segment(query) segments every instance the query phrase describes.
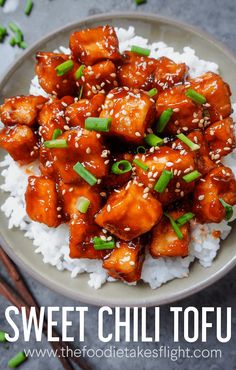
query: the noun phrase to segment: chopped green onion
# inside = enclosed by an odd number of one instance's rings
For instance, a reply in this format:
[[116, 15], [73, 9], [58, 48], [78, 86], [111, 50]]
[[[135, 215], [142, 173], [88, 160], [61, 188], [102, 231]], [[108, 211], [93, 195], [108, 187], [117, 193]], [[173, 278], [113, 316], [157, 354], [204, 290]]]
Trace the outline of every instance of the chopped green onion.
[[168, 108], [168, 109], [162, 112], [159, 119], [157, 127], [157, 132], [160, 133], [162, 132], [169, 121], [170, 119], [173, 114], [174, 113], [172, 108]]
[[225, 209], [226, 214], [225, 218], [228, 222], [230, 220], [233, 214], [233, 210], [232, 206], [227, 203], [221, 198], [219, 199], [221, 203]]
[[0, 42], [2, 42], [7, 34], [7, 29], [4, 27], [0, 26]]
[[77, 70], [75, 74], [76, 81], [77, 80], [78, 80], [82, 77], [84, 68], [85, 68], [85, 65], [81, 65]]
[[55, 139], [57, 140], [52, 140], [46, 141], [44, 142], [44, 146], [47, 148], [67, 148], [68, 146], [67, 141], [64, 139]]
[[6, 342], [6, 338], [5, 335], [6, 333], [2, 331], [0, 331], [0, 342]]
[[106, 132], [109, 132], [110, 127], [112, 120], [111, 118], [104, 118], [90, 117], [85, 120], [85, 129], [90, 130]]
[[195, 214], [191, 212], [188, 212], [181, 216], [177, 219], [174, 221], [179, 225], [177, 226], [182, 226], [189, 221], [195, 216]]
[[68, 60], [64, 62], [59, 65], [55, 68], [57, 75], [58, 76], [62, 76], [68, 72], [72, 69], [73, 69], [74, 65], [74, 62], [72, 60]]
[[135, 0], [136, 5], [138, 6], [147, 2], [147, 0]]
[[80, 86], [80, 89], [78, 97], [79, 101], [82, 97], [83, 91], [83, 86]]
[[21, 42], [23, 42], [23, 38], [24, 38], [23, 34], [20, 28], [13, 22], [9, 22], [9, 27], [15, 34], [15, 40], [17, 45], [20, 45]]
[[201, 173], [196, 170], [195, 171], [191, 171], [193, 172], [186, 174], [188, 175], [183, 176], [183, 180], [188, 183], [189, 183], [197, 179], [201, 176]]
[[56, 140], [61, 134], [62, 136], [63, 131], [61, 129], [57, 128], [58, 129], [55, 129], [52, 136], [52, 140]]
[[188, 146], [191, 150], [192, 151], [194, 151], [200, 149], [200, 146], [192, 142], [187, 136], [182, 133], [181, 133], [177, 135], [176, 135], [178, 139], [179, 139]]
[[92, 174], [79, 162], [77, 162], [76, 165], [73, 166], [73, 170], [80, 176], [90, 185], [92, 186], [96, 184], [97, 182], [97, 178]]
[[162, 194], [168, 185], [170, 181], [173, 177], [173, 172], [171, 171], [163, 170], [163, 171], [160, 177], [156, 183], [154, 187], [154, 190]]
[[95, 237], [93, 240], [94, 245], [94, 249], [96, 250], [113, 249], [114, 249], [115, 245], [115, 243], [114, 239], [113, 239], [109, 241], [105, 241], [103, 240], [99, 237]]
[[192, 99], [195, 103], [200, 104], [201, 104], [201, 105], [206, 103], [206, 99], [205, 97], [194, 90], [192, 89], [188, 89], [185, 94], [188, 98]]
[[6, 0], [0, 0], [0, 6], [3, 7], [5, 3]]
[[131, 45], [131, 52], [137, 53], [137, 54], [145, 56], [149, 56], [150, 54], [150, 50], [148, 49], [133, 45], [132, 47]]
[[126, 173], [132, 170], [132, 166], [130, 162], [126, 160], [120, 160], [122, 161], [115, 162], [112, 166], [111, 170], [114, 174], [119, 175]]
[[151, 96], [151, 98], [154, 97], [156, 94], [157, 96], [158, 90], [156, 88], [152, 88], [154, 89], [149, 90], [148, 94], [150, 98]]
[[27, 361], [27, 358], [24, 352], [22, 352], [24, 351], [20, 352], [15, 356], [11, 359], [10, 359], [8, 363], [8, 367], [13, 368], [15, 368], [22, 364], [26, 359]]
[[26, 4], [25, 9], [24, 11], [27, 16], [29, 16], [32, 10], [34, 4], [33, 4], [32, 0], [26, 0]]
[[182, 240], [183, 239], [183, 235], [179, 227], [172, 217], [167, 213], [165, 211], [164, 214], [169, 220], [173, 229], [175, 232], [178, 238], [178, 239]]
[[133, 162], [134, 163], [139, 167], [145, 171], [148, 171], [149, 167], [141, 161], [137, 159], [134, 159]]
[[14, 37], [12, 37], [9, 42], [10, 45], [14, 47], [16, 45], [16, 41]]
[[27, 42], [21, 41], [23, 42], [20, 42], [19, 46], [21, 49], [25, 49], [29, 46], [25, 43]]
[[136, 153], [141, 154], [145, 154], [146, 152], [146, 148], [143, 146], [139, 146], [138, 148], [137, 146]]
[[90, 204], [90, 200], [87, 198], [82, 196], [78, 198], [77, 205], [76, 206], [79, 211], [79, 212], [84, 213], [86, 213], [88, 209]]
[[144, 139], [145, 142], [152, 147], [160, 146], [163, 145], [164, 141], [163, 139], [154, 134], [149, 134], [145, 136]]

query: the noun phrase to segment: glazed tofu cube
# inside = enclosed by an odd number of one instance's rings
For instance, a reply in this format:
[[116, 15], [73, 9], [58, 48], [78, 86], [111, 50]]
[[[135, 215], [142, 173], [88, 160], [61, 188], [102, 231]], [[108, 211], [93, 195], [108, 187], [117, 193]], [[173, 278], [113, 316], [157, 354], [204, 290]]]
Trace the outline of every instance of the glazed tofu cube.
[[37, 117], [44, 104], [46, 103], [47, 99], [41, 96], [18, 96], [6, 99], [4, 103], [0, 108], [0, 119], [4, 125], [11, 126], [19, 124], [20, 125], [25, 125], [30, 126], [34, 125], [37, 121]]
[[[210, 156], [210, 149], [208, 145], [208, 141], [207, 141], [205, 136], [202, 131], [198, 130], [193, 130], [195, 131], [190, 132], [187, 136], [193, 143], [198, 145], [199, 149], [192, 152], [194, 156], [195, 162], [196, 167], [199, 172], [204, 175], [208, 173], [211, 169], [213, 169], [216, 165], [212, 160]], [[184, 149], [189, 152], [189, 147], [181, 141], [177, 140], [172, 143], [172, 148], [180, 151]]]
[[231, 102], [230, 99], [231, 93], [229, 85], [225, 82], [223, 80], [219, 75], [211, 72], [209, 72], [197, 78], [190, 80], [191, 88], [195, 89], [199, 93], [205, 97], [207, 101], [207, 110], [209, 114], [211, 122], [213, 123], [229, 116], [232, 112]]
[[212, 159], [217, 160], [222, 157], [232, 152], [235, 147], [235, 139], [233, 119], [229, 117], [214, 123], [207, 128], [205, 132], [205, 136], [210, 146]]
[[63, 131], [67, 128], [68, 125], [65, 116], [65, 111], [68, 105], [74, 103], [74, 99], [70, 96], [66, 96], [60, 100], [56, 99], [44, 105], [44, 106], [39, 115], [38, 120], [40, 126], [39, 129], [39, 133], [45, 141], [47, 140], [51, 140], [55, 129], [59, 129]]
[[79, 66], [74, 60], [74, 67], [66, 73], [61, 76], [57, 76], [56, 67], [65, 62], [72, 59], [70, 56], [63, 54], [56, 53], [38, 52], [36, 55], [37, 64], [35, 70], [36, 74], [38, 77], [40, 86], [44, 89], [43, 90], [49, 94], [55, 95], [59, 98], [63, 97], [67, 95], [76, 95], [78, 88], [76, 85], [75, 73]]
[[74, 57], [82, 63], [86, 65], [92, 65], [102, 60], [108, 59], [114, 61], [118, 61], [121, 57], [119, 51], [119, 44], [117, 36], [115, 31], [113, 27], [106, 25], [108, 26], [102, 26], [95, 28], [90, 29], [86, 29], [73, 33], [70, 38], [70, 48]]
[[48, 149], [42, 145], [41, 144], [39, 151], [39, 168], [42, 175], [43, 176], [54, 179], [56, 176], [55, 171], [53, 165], [53, 160], [52, 155], [50, 149]]
[[155, 106], [153, 100], [148, 97], [144, 92], [133, 90], [129, 90], [125, 88], [117, 88], [110, 91], [106, 98], [104, 108], [99, 117], [112, 117], [112, 122], [109, 134], [116, 136], [134, 144], [142, 143], [145, 132], [152, 124], [155, 118]]
[[166, 57], [160, 57], [162, 58], [158, 59], [155, 74], [155, 86], [160, 92], [164, 90], [169, 88], [178, 83], [183, 83], [185, 80], [188, 74], [188, 68], [185, 63], [183, 63], [177, 64], [168, 58]]
[[112, 89], [118, 85], [116, 77], [116, 68], [113, 62], [109, 61], [104, 61], [91, 66], [87, 66], [89, 67], [84, 68], [82, 77], [77, 83], [82, 86], [82, 97], [90, 99], [94, 96], [100, 92], [104, 94], [107, 93]]
[[144, 260], [144, 251], [141, 246], [139, 239], [129, 242], [125, 242], [121, 241], [116, 243], [116, 248], [113, 249], [111, 253], [104, 258], [103, 267], [108, 270], [108, 272], [111, 277], [125, 281], [129, 283], [138, 281], [141, 276], [142, 265]]
[[73, 167], [78, 161], [82, 163], [85, 168], [98, 179], [99, 179], [107, 175], [109, 159], [103, 157], [102, 154], [106, 148], [103, 144], [100, 133], [99, 135], [94, 131], [89, 131], [82, 129], [75, 130], [68, 130], [60, 136], [60, 139], [66, 140], [68, 146], [65, 148], [57, 148], [50, 149], [53, 160], [53, 166], [58, 176], [63, 182], [71, 184], [84, 183], [84, 180], [74, 171]]
[[19, 125], [12, 128], [5, 128], [0, 131], [0, 146], [8, 152], [14, 160], [18, 162], [23, 165], [31, 162], [35, 160], [38, 156], [37, 138], [31, 128], [25, 125]]
[[195, 103], [189, 98], [185, 95], [187, 90], [185, 86], [181, 85], [177, 85], [161, 93], [158, 97], [156, 104], [157, 114], [159, 118], [163, 112], [169, 108], [173, 109], [174, 112], [166, 126], [163, 132], [169, 134], [185, 133], [193, 130], [198, 128], [202, 128], [204, 124], [203, 113], [203, 109], [201, 105]]
[[98, 225], [106, 229], [116, 236], [125, 241], [131, 240], [149, 231], [160, 219], [162, 215], [162, 208], [160, 202], [154, 198], [151, 194], [144, 191], [144, 187], [140, 187], [137, 183], [131, 182], [121, 189], [119, 193], [114, 193], [110, 195], [105, 206], [102, 209], [95, 219]]
[[27, 189], [25, 194], [26, 208], [27, 213], [31, 220], [41, 223], [43, 223], [50, 227], [57, 227], [61, 222], [62, 216], [60, 210], [62, 209], [59, 205], [56, 184], [53, 180], [42, 177], [30, 176], [28, 180], [28, 184]]
[[102, 109], [102, 105], [103, 105], [105, 99], [105, 95], [103, 94], [97, 94], [91, 99], [90, 100], [86, 99], [82, 99], [77, 102], [74, 103], [67, 107], [66, 110], [65, 117], [66, 115], [67, 124], [71, 127], [84, 127], [85, 122], [86, 118], [90, 117], [90, 116], [94, 117], [98, 117]]
[[[150, 253], [153, 258], [166, 257], [184, 257], [188, 255], [189, 246], [190, 240], [190, 226], [189, 221], [179, 228], [183, 236], [183, 239], [179, 239], [172, 226], [169, 219], [164, 215], [160, 222], [153, 228], [152, 232], [152, 236], [151, 243], [149, 249]], [[168, 212], [169, 215], [175, 220], [182, 216], [185, 212], [177, 210], [177, 211]]]
[[[144, 155], [137, 155], [134, 157], [148, 166], [147, 172], [135, 164], [136, 168], [136, 173], [139, 183], [143, 184], [146, 188], [150, 189], [152, 193], [162, 204], [166, 205], [180, 198], [180, 200], [194, 189], [194, 182], [187, 183], [183, 180], [183, 176], [192, 171], [195, 170], [194, 154], [185, 150], [178, 151], [168, 147], [164, 146], [157, 149], [153, 153], [148, 152]], [[173, 172], [173, 177], [166, 188], [162, 193], [155, 191], [154, 187], [164, 170], [171, 171]]]
[[231, 205], [236, 205], [236, 183], [234, 175], [231, 169], [223, 166], [219, 166], [210, 171], [203, 179], [198, 182], [195, 188], [194, 193], [194, 204], [193, 211], [196, 215], [199, 222], [204, 223], [218, 223], [222, 221], [225, 217], [226, 213], [225, 209], [220, 201], [221, 198], [227, 203]]
[[125, 51], [123, 57], [123, 63], [118, 69], [118, 76], [119, 82], [121, 86], [126, 86], [130, 88], [142, 89], [148, 91], [153, 87], [154, 83], [154, 76], [156, 68], [157, 63], [157, 59], [150, 58], [143, 56], [141, 56], [133, 52]]

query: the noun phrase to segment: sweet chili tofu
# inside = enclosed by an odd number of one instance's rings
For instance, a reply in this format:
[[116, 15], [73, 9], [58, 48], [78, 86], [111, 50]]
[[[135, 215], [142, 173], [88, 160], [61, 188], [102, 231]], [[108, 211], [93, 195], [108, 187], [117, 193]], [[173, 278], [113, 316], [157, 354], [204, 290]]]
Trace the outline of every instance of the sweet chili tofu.
[[133, 144], [137, 144], [142, 143], [144, 135], [148, 127], [151, 126], [155, 118], [155, 105], [152, 99], [149, 98], [145, 93], [138, 90], [131, 90], [122, 87], [111, 90], [107, 96], [105, 101], [104, 108], [101, 113], [100, 117], [112, 118], [111, 128], [108, 134], [113, 135], [118, 137]]
[[86, 29], [79, 31], [73, 33], [70, 37], [70, 48], [75, 59], [86, 65], [92, 65], [102, 60], [108, 59], [114, 61], [118, 61], [121, 57], [119, 51], [119, 44], [117, 36], [115, 31], [113, 27], [106, 25], [108, 26], [102, 26], [95, 28], [90, 29]]
[[38, 222], [43, 223], [50, 227], [57, 227], [61, 222], [62, 218], [60, 205], [58, 201], [57, 186], [53, 180], [44, 178], [45, 177], [30, 176], [28, 179], [28, 184], [25, 195], [26, 206], [26, 210], [29, 217], [34, 221]]
[[120, 241], [116, 243], [116, 247], [104, 258], [103, 267], [108, 270], [108, 273], [111, 277], [125, 281], [129, 283], [138, 281], [141, 276], [142, 265], [144, 260], [144, 250], [141, 245], [139, 239], [128, 242]]
[[236, 204], [236, 183], [235, 178], [231, 169], [223, 166], [220, 166], [215, 168], [211, 171], [202, 179], [198, 182], [195, 188], [194, 193], [194, 204], [193, 211], [196, 215], [199, 222], [204, 223], [209, 223], [213, 222], [218, 223], [222, 221], [225, 217], [226, 213], [225, 209], [220, 200], [221, 199], [225, 202], [232, 206]]
[[38, 153], [37, 138], [31, 128], [25, 125], [18, 125], [11, 128], [3, 128], [0, 132], [0, 146], [8, 152], [14, 160], [19, 162], [21, 164], [27, 164], [33, 161], [38, 157]]
[[231, 103], [230, 99], [231, 93], [229, 85], [225, 82], [223, 80], [219, 75], [211, 72], [207, 72], [201, 76], [194, 79], [190, 80], [191, 87], [206, 98], [207, 102], [207, 109], [209, 113], [212, 124], [213, 123], [227, 117], [231, 114], [232, 110]]
[[102, 109], [102, 105], [103, 105], [105, 99], [105, 95], [100, 93], [96, 95], [91, 99], [82, 99], [75, 102], [67, 107], [66, 110], [65, 115], [67, 123], [70, 127], [84, 127], [85, 122], [86, 118], [90, 117], [90, 116], [94, 117], [98, 117]]
[[181, 85], [177, 85], [159, 94], [156, 104], [158, 119], [164, 111], [168, 109], [172, 109], [173, 113], [163, 132], [169, 134], [185, 133], [193, 130], [198, 128], [202, 128], [204, 124], [203, 111], [203, 107], [200, 105], [195, 103], [185, 95], [187, 90], [186, 86]]
[[149, 231], [160, 219], [162, 215], [162, 208], [160, 202], [153, 197], [150, 193], [146, 193], [144, 186], [140, 187], [136, 182], [130, 182], [118, 192], [114, 192], [108, 199], [106, 204], [96, 216], [95, 220], [98, 225], [106, 229], [116, 236], [125, 241], [131, 240]]
[[211, 150], [211, 155], [213, 159], [217, 160], [222, 157], [232, 152], [235, 147], [235, 141], [234, 126], [233, 119], [230, 117], [224, 119], [214, 123], [208, 127], [205, 131], [205, 136], [210, 146]]
[[154, 78], [155, 80], [155, 86], [160, 92], [169, 88], [176, 84], [184, 82], [188, 74], [188, 68], [186, 64], [182, 63], [178, 64], [166, 57], [162, 57], [157, 60], [155, 74]]
[[[208, 173], [211, 169], [213, 169], [216, 165], [211, 158], [210, 153], [210, 149], [208, 145], [208, 142], [203, 132], [199, 130], [194, 130], [187, 135], [188, 139], [190, 139], [194, 144], [198, 145], [199, 149], [192, 151], [192, 155], [194, 156], [196, 168], [200, 173], [204, 175]], [[172, 143], [172, 149], [178, 150], [180, 151], [184, 149], [188, 151], [189, 151], [189, 147], [182, 141], [178, 139]]]
[[[163, 217], [160, 222], [153, 228], [152, 233], [152, 237], [151, 242], [149, 248], [150, 253], [153, 258], [166, 257], [184, 257], [188, 255], [189, 246], [190, 240], [190, 226], [189, 221], [179, 228], [184, 238], [179, 239], [172, 226], [168, 217], [164, 216]], [[177, 210], [175, 211], [168, 212], [169, 216], [170, 216], [175, 220], [182, 216], [186, 212]]]
[[58, 176], [63, 182], [71, 184], [75, 183], [84, 182], [84, 180], [74, 171], [73, 167], [78, 161], [92, 174], [98, 179], [104, 177], [107, 173], [109, 160], [101, 155], [106, 148], [103, 144], [101, 135], [93, 131], [89, 131], [82, 129], [78, 129], [76, 130], [68, 130], [60, 136], [60, 140], [65, 140], [67, 143], [67, 147], [63, 148], [54, 148], [50, 149], [53, 160], [53, 166]]
[[[156, 149], [154, 152], [148, 152], [144, 155], [137, 155], [134, 157], [140, 161], [148, 167], [148, 170], [144, 170], [135, 164], [136, 169], [137, 181], [145, 186], [146, 189], [150, 189], [152, 193], [161, 203], [165, 205], [182, 198], [193, 190], [194, 186], [194, 182], [187, 183], [182, 179], [184, 175], [196, 169], [195, 168], [194, 154], [185, 150], [178, 151], [165, 146]], [[168, 184], [167, 188], [162, 193], [155, 191], [154, 187], [164, 170], [172, 171], [173, 177]]]
[[116, 77], [116, 68], [113, 62], [109, 61], [103, 61], [91, 66], [87, 66], [89, 67], [84, 68], [82, 78], [77, 82], [82, 88], [82, 97], [90, 99], [95, 95], [99, 93], [107, 94], [110, 90], [117, 86], [118, 84]]
[[4, 125], [10, 126], [17, 125], [23, 125], [32, 126], [37, 122], [37, 118], [40, 111], [45, 103], [46, 103], [47, 99], [41, 96], [35, 96], [29, 95], [31, 96], [18, 96], [6, 99], [5, 99], [4, 103], [0, 107], [0, 119]]
[[67, 128], [68, 125], [66, 120], [65, 113], [66, 108], [71, 104], [74, 103], [74, 98], [67, 96], [59, 100], [55, 99], [53, 100], [44, 105], [44, 106], [40, 113], [38, 118], [38, 122], [40, 126], [39, 131], [40, 136], [42, 136], [43, 140], [51, 140], [55, 129], [59, 129], [63, 131]]
[[63, 54], [58, 53], [38, 52], [36, 55], [37, 64], [35, 70], [36, 74], [38, 77], [40, 86], [44, 89], [43, 90], [49, 94], [55, 95], [59, 98], [63, 97], [67, 95], [75, 95], [78, 89], [76, 84], [75, 73], [79, 66], [74, 60], [74, 67], [67, 72], [62, 75], [63, 76], [58, 76], [56, 69], [59, 65], [67, 61], [71, 60], [71, 56]]
[[119, 84], [122, 86], [126, 86], [130, 88], [133, 88], [145, 90], [149, 90], [153, 87], [155, 70], [156, 70], [157, 60], [152, 58], [149, 58], [145, 56], [141, 56], [136, 53], [129, 51], [125, 51], [123, 55], [123, 61], [117, 72], [118, 76]]

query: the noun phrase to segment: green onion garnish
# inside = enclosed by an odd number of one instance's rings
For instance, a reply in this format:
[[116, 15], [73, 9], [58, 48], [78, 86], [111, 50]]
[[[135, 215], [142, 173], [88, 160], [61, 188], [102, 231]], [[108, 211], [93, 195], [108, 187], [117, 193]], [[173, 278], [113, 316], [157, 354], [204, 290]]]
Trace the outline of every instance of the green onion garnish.
[[132, 47], [131, 45], [131, 52], [137, 53], [137, 54], [145, 56], [149, 56], [150, 54], [150, 50], [148, 49], [133, 45]]
[[79, 211], [79, 212], [84, 213], [86, 213], [88, 209], [90, 204], [90, 200], [87, 198], [82, 196], [78, 198], [77, 205], [76, 206]]
[[122, 161], [115, 162], [112, 166], [111, 170], [114, 174], [119, 175], [126, 173], [132, 170], [132, 166], [130, 162], [126, 160], [120, 160]]
[[16, 45], [16, 41], [14, 37], [12, 37], [9, 42], [10, 45], [14, 47]]
[[4, 27], [0, 26], [0, 42], [2, 42], [7, 34], [7, 29]]
[[194, 151], [200, 149], [200, 146], [192, 142], [187, 136], [182, 133], [181, 133], [177, 135], [176, 135], [178, 139], [179, 139], [188, 146], [191, 150], [192, 151]]
[[188, 212], [181, 216], [177, 219], [174, 221], [179, 225], [177, 226], [182, 226], [192, 219], [195, 215], [194, 213], [190, 212]]
[[97, 178], [92, 174], [79, 162], [77, 162], [76, 165], [73, 166], [74, 171], [85, 180], [88, 184], [92, 186], [96, 184], [97, 182]]
[[20, 42], [19, 47], [22, 49], [26, 49], [28, 46], [25, 41], [21, 41], [23, 42]]
[[5, 335], [6, 333], [2, 331], [0, 331], [0, 342], [6, 342], [6, 338]]
[[200, 104], [201, 104], [201, 105], [206, 103], [206, 99], [205, 97], [194, 90], [192, 89], [188, 89], [185, 94], [188, 98], [192, 99], [195, 103]]
[[82, 97], [83, 91], [83, 86], [80, 86], [80, 88], [78, 97], [79, 101]]
[[136, 153], [141, 154], [145, 154], [146, 152], [146, 148], [143, 146], [138, 146], [136, 150]]
[[74, 62], [72, 60], [68, 60], [64, 62], [59, 65], [55, 68], [57, 75], [58, 76], [62, 76], [68, 72], [72, 69], [73, 69], [74, 65]]
[[170, 181], [173, 177], [174, 176], [172, 171], [163, 170], [163, 171], [160, 177], [156, 183], [154, 187], [154, 190], [162, 194], [168, 185]]
[[3, 7], [5, 3], [6, 0], [0, 0], [0, 6]]
[[46, 141], [44, 142], [44, 146], [47, 148], [67, 148], [68, 146], [67, 141], [64, 139], [55, 139], [57, 140], [52, 140]]
[[162, 132], [169, 121], [171, 117], [173, 114], [174, 113], [172, 108], [168, 108], [168, 109], [162, 112], [159, 119], [157, 126], [157, 132], [160, 133]]
[[192, 171], [193, 172], [186, 174], [188, 175], [183, 176], [183, 180], [188, 183], [189, 183], [197, 179], [201, 176], [201, 173], [196, 170]]
[[144, 139], [145, 142], [152, 147], [160, 146], [163, 145], [164, 141], [163, 139], [154, 134], [149, 134], [145, 136]]
[[149, 167], [141, 161], [137, 159], [134, 159], [133, 162], [134, 163], [139, 167], [145, 171], [148, 171]]
[[219, 199], [221, 203], [225, 209], [226, 214], [225, 218], [228, 222], [230, 220], [233, 214], [233, 210], [232, 206], [227, 203], [221, 198]]
[[90, 117], [85, 120], [85, 129], [90, 130], [106, 132], [109, 132], [110, 127], [112, 120], [111, 118], [104, 118]]
[[32, 10], [34, 4], [33, 4], [32, 0], [26, 0], [26, 5], [24, 11], [27, 16], [29, 16]]
[[77, 80], [78, 80], [82, 77], [84, 68], [85, 68], [85, 65], [81, 65], [77, 70], [75, 74], [76, 81]]
[[58, 129], [55, 129], [52, 136], [52, 140], [56, 140], [61, 134], [62, 136], [63, 131], [61, 129], [57, 128]]
[[154, 89], [149, 90], [148, 94], [150, 98], [151, 96], [151, 98], [154, 97], [156, 94], [157, 96], [158, 90], [156, 88], [152, 88]]
[[15, 33], [15, 36], [14, 36], [16, 44], [19, 45], [20, 45], [21, 42], [23, 42], [23, 38], [24, 38], [23, 34], [21, 30], [15, 23], [11, 22], [9, 22], [9, 27], [11, 30], [11, 31]]
[[8, 367], [13, 368], [15, 368], [22, 364], [26, 359], [27, 361], [27, 358], [24, 352], [22, 352], [24, 351], [20, 352], [15, 356], [11, 359], [10, 359], [8, 363]]
[[94, 249], [96, 250], [113, 249], [114, 249], [115, 245], [115, 243], [114, 239], [113, 239], [109, 241], [105, 241], [103, 240], [99, 237], [95, 237], [94, 239], [93, 237]]
[[176, 234], [178, 238], [178, 239], [182, 240], [183, 239], [183, 235], [179, 227], [172, 217], [167, 213], [165, 211], [164, 214], [170, 221], [172, 227]]
[[136, 5], [138, 6], [142, 4], [146, 3], [147, 0], [135, 0]]

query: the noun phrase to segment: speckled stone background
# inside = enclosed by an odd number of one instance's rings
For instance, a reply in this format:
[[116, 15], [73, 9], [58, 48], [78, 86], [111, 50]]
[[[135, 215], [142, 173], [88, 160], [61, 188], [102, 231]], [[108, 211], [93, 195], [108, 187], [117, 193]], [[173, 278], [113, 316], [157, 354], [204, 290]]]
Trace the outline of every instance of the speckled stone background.
[[[122, 10], [153, 13], [167, 16], [193, 24], [208, 32], [223, 42], [229, 47], [236, 52], [236, 29], [235, 25], [236, 9], [236, 0], [203, 0], [199, 1], [187, 0], [148, 0], [147, 3], [137, 8], [132, 0], [66, 0], [34, 0], [35, 6], [30, 18], [24, 15], [24, 1], [20, 0], [19, 5], [14, 12], [6, 13], [0, 7], [0, 24], [7, 24], [11, 19], [18, 23], [24, 31], [27, 43], [31, 44], [39, 39], [47, 33], [62, 25], [79, 20], [89, 15]], [[100, 359], [92, 358], [87, 360], [93, 369], [117, 370], [122, 368], [126, 370], [139, 369], [152, 369], [173, 370], [179, 368], [183, 370], [198, 370], [202, 369], [217, 370], [225, 369], [230, 370], [236, 369], [236, 270], [234, 270], [213, 286], [189, 298], [175, 303], [175, 306], [196, 306], [200, 311], [202, 306], [224, 307], [228, 306], [232, 307], [233, 318], [232, 323], [232, 340], [226, 344], [220, 344], [215, 338], [215, 328], [209, 331], [208, 343], [201, 343], [201, 339], [193, 344], [189, 344], [183, 340], [183, 320], [180, 321], [180, 344], [183, 348], [188, 347], [192, 349], [199, 348], [222, 348], [223, 357], [216, 359], [181, 359], [174, 361], [167, 359]], [[41, 285], [24, 273], [24, 275], [41, 306], [75, 306], [79, 304], [54, 293]], [[149, 343], [131, 343], [126, 345], [130, 348], [135, 348], [139, 345], [143, 348], [156, 349], [159, 345], [176, 346], [172, 341], [173, 327], [173, 321], [169, 311], [169, 306], [162, 306], [161, 311], [161, 344]], [[33, 340], [27, 345], [20, 339], [17, 343], [7, 346], [0, 343], [0, 370], [7, 369], [7, 361], [16, 352], [25, 348], [49, 348], [46, 342], [38, 343]], [[108, 345], [100, 343], [96, 338], [97, 324], [97, 308], [90, 305], [88, 319], [86, 323], [85, 333], [87, 346], [93, 348], [104, 348]], [[21, 369], [33, 370], [61, 370], [62, 368], [58, 360], [53, 358], [30, 359]], [[22, 51], [11, 47], [6, 43], [0, 45], [0, 74], [4, 74], [7, 68]], [[4, 318], [4, 313], [8, 303], [0, 296], [0, 328], [7, 331], [8, 327]], [[154, 330], [153, 309], [149, 308], [147, 312], [148, 333], [152, 334]], [[72, 315], [74, 324], [71, 332], [76, 338], [78, 329], [78, 319], [76, 314]], [[112, 329], [114, 319], [110, 318], [106, 323], [106, 329]], [[127, 344], [111, 342], [110, 344], [122, 348]], [[79, 348], [83, 344], [75, 343]]]

